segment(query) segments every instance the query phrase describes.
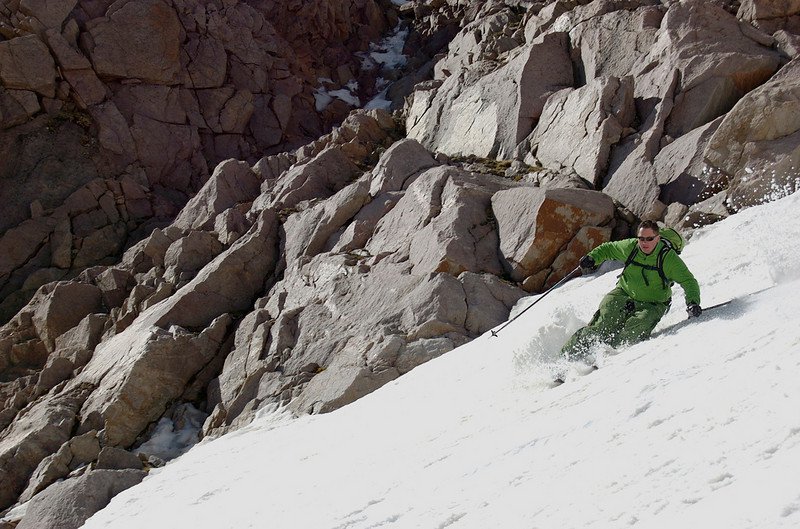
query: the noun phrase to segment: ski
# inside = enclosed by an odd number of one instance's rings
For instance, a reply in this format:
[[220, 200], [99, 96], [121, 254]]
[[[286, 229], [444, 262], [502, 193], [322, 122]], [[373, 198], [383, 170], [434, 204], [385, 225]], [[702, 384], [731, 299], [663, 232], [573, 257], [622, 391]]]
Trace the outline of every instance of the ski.
[[752, 296], [764, 292], [773, 288], [778, 285], [774, 285], [751, 293], [744, 294], [738, 298], [733, 298], [726, 301], [715, 304], [711, 306], [702, 308], [703, 313], [708, 311], [726, 306], [740, 299]]
[[723, 307], [735, 301], [735, 298], [730, 300], [723, 302], [707, 307], [703, 307], [701, 311], [705, 312], [722, 307]]
[[588, 365], [581, 363], [577, 363], [572, 366], [574, 368], [570, 370], [570, 366], [566, 366], [563, 370], [554, 376], [551, 384], [551, 388], [557, 387], [567, 382], [568, 379], [577, 378], [575, 377], [568, 377], [569, 371], [573, 371], [578, 376], [585, 376], [599, 369], [599, 367], [595, 364]]

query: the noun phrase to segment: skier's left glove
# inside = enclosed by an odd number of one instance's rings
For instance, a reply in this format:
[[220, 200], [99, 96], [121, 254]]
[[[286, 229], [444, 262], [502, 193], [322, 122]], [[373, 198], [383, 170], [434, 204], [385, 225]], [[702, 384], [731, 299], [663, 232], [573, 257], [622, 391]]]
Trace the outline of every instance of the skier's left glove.
[[702, 313], [702, 309], [699, 304], [694, 303], [690, 303], [687, 307], [687, 312], [690, 318], [695, 317], [699, 317]]

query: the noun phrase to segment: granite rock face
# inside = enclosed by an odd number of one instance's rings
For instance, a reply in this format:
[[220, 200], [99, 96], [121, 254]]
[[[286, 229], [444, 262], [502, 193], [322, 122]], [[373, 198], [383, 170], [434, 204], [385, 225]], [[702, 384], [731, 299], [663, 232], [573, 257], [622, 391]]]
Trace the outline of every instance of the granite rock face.
[[728, 180], [729, 186], [727, 205], [733, 211], [786, 195], [798, 189], [800, 161], [800, 106], [797, 98], [800, 93], [800, 61], [794, 59], [784, 67], [767, 83], [749, 93], [726, 115], [709, 141], [704, 154], [709, 164]]
[[93, 470], [54, 485], [32, 499], [23, 518], [17, 527], [30, 529], [48, 527], [55, 529], [76, 529], [82, 526], [89, 517], [107, 505], [115, 495], [141, 482], [147, 474], [140, 470]]
[[634, 116], [633, 81], [629, 78], [620, 79], [612, 77], [598, 79], [579, 89], [565, 89], [551, 96], [545, 104], [541, 118], [530, 140], [531, 153], [546, 167], [557, 170], [571, 166], [585, 180], [596, 184], [607, 171], [611, 147], [620, 140], [624, 131], [632, 124]]
[[[474, 156], [515, 160], [556, 173], [576, 174], [593, 188], [609, 195], [633, 218], [667, 219], [666, 215], [704, 201], [718, 192], [730, 193], [729, 212], [757, 201], [739, 196], [750, 191], [736, 191], [733, 175], [716, 159], [709, 142], [714, 134], [722, 146], [729, 129], [717, 131], [724, 117], [730, 121], [755, 89], [783, 98], [777, 82], [788, 61], [797, 56], [798, 10], [793, 2], [749, 1], [734, 5], [693, 0], [665, 3], [648, 0], [630, 0], [623, 2], [545, 2], [513, 17], [500, 6], [476, 14], [476, 19], [465, 25], [433, 72], [433, 80], [418, 84], [408, 100], [406, 125], [410, 134], [429, 149], [457, 157]], [[780, 146], [769, 143], [764, 152], [776, 147], [778, 174], [792, 166], [791, 149], [798, 144], [791, 136]], [[501, 49], [496, 45], [503, 32], [483, 37], [498, 17], [505, 19], [512, 30]], [[777, 187], [796, 190], [796, 184], [775, 177]], [[762, 198], [770, 191], [763, 185], [751, 193]], [[548, 65], [544, 71], [535, 67], [538, 60]], [[670, 217], [688, 229], [693, 225]], [[760, 163], [754, 173], [764, 170]]]
[[[201, 6], [189, 1], [135, 0], [113, 4], [109, 2], [24, 0], [0, 5], [0, 182], [0, 198], [5, 206], [0, 216], [0, 246], [19, 246], [40, 250], [10, 263], [17, 276], [10, 279], [4, 266], [0, 273], [0, 321], [5, 322], [29, 300], [37, 287], [47, 281], [73, 275], [94, 264], [110, 264], [118, 260], [124, 247], [148, 235], [153, 228], [169, 224], [191, 196], [201, 188], [216, 164], [232, 157], [252, 165], [266, 154], [278, 154], [314, 140], [344, 119], [353, 107], [343, 103], [318, 110], [314, 99], [322, 78], [332, 80], [325, 87], [330, 91], [363, 84], [365, 98], [375, 81], [373, 74], [361, 69], [358, 54], [387, 31], [394, 9], [384, 10], [374, 0], [318, 1], [299, 4], [280, 2], [211, 2]], [[62, 207], [91, 185], [94, 197], [80, 196], [81, 210]], [[94, 212], [88, 220], [75, 218], [101, 208], [107, 219]], [[24, 283], [30, 274], [39, 274], [38, 285]], [[57, 237], [60, 244], [57, 253], [48, 248]]]
[[514, 280], [527, 282], [531, 290], [539, 290], [553, 272], [562, 277], [566, 275], [564, 250], [568, 248], [569, 256], [566, 266], [575, 262], [598, 244], [610, 239], [612, 225], [614, 217], [614, 203], [608, 196], [596, 191], [576, 189], [563, 189], [545, 190], [537, 188], [524, 188], [500, 192], [493, 197], [492, 202], [497, 218], [500, 235], [500, 250], [505, 264]]
[[[573, 69], [570, 61], [566, 33], [546, 35], [538, 41], [524, 47], [507, 36], [508, 58], [501, 66], [483, 59], [489, 52], [483, 50], [489, 39], [473, 45], [476, 49], [464, 49], [464, 44], [451, 49], [450, 55], [438, 65], [436, 83], [415, 92], [408, 113], [407, 121], [408, 135], [428, 147], [447, 154], [473, 154], [484, 157], [509, 156], [520, 141], [529, 135], [542, 113], [548, 96], [559, 90], [573, 85]], [[461, 37], [475, 43], [487, 28], [474, 24], [466, 27]], [[474, 57], [474, 63], [464, 63], [464, 57]], [[498, 23], [494, 18], [485, 24]]]

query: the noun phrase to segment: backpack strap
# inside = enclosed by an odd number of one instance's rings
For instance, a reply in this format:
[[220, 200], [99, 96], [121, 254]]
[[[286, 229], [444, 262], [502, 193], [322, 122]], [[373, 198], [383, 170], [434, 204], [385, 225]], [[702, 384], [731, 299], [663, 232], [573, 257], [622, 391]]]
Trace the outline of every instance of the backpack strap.
[[667, 253], [674, 250], [671, 244], [664, 244], [658, 254], [656, 266], [646, 265], [635, 261], [635, 256], [639, 249], [637, 244], [634, 248], [626, 260], [621, 272], [617, 277], [621, 277], [629, 265], [633, 264], [642, 268], [642, 273], [643, 279], [646, 285], [649, 286], [649, 282], [645, 274], [645, 269], [657, 271], [662, 281], [664, 288], [669, 287], [671, 283], [666, 276], [663, 269], [663, 264]]
[[657, 270], [664, 286], [666, 288], [671, 285], [671, 283], [666, 276], [663, 268], [663, 264], [666, 256], [669, 251], [675, 251], [671, 244], [664, 246], [660, 252], [657, 258]]
[[638, 245], [634, 245], [634, 246], [631, 252], [626, 260], [623, 268], [623, 272], [626, 267], [633, 263], [635, 256], [638, 251]]
[[623, 268], [620, 273], [617, 277], [619, 279], [624, 273], [628, 266], [634, 262], [634, 259], [636, 254], [638, 250], [638, 245], [634, 245], [634, 246], [631, 252], [625, 261], [624, 264]]

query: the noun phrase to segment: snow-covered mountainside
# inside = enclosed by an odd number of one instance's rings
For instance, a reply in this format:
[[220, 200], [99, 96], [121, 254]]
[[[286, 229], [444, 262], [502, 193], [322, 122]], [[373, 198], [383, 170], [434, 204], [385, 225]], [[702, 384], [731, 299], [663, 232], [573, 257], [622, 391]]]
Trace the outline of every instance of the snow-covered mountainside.
[[[87, 522], [86, 528], [184, 527], [193, 529], [263, 527], [332, 529], [401, 528], [608, 528], [612, 527], [795, 528], [800, 526], [800, 331], [798, 327], [800, 275], [799, 227], [793, 219], [800, 205], [800, 193], [776, 202], [755, 207], [696, 233], [682, 254], [701, 284], [704, 306], [734, 298], [734, 302], [687, 322], [678, 287], [672, 309], [648, 342], [603, 355], [600, 370], [550, 390], [546, 384], [558, 349], [569, 333], [587, 320], [617, 275], [612, 271], [568, 282], [493, 338], [488, 334], [420, 367], [361, 400], [329, 414], [288, 419], [278, 411], [263, 414], [248, 427], [196, 447], [120, 495]], [[533, 300], [527, 297], [516, 306], [519, 311]]]

